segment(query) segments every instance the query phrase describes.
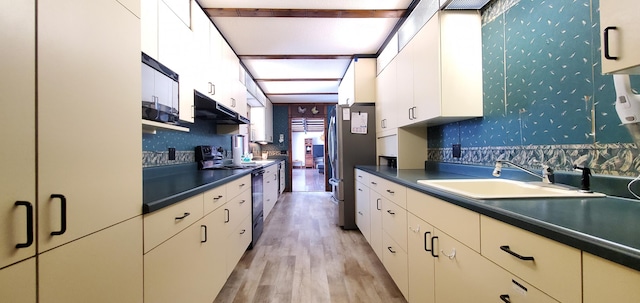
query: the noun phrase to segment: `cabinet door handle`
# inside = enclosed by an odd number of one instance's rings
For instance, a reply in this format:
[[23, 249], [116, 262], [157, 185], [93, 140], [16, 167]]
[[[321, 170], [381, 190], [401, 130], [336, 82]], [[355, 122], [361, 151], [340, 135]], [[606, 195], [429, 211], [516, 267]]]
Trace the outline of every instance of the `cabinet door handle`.
[[500, 249], [521, 260], [528, 261], [533, 261], [535, 257], [531, 256], [523, 256], [511, 250], [509, 246], [505, 245], [501, 246], [500, 245]]
[[397, 252], [393, 250], [392, 251], [392, 247], [388, 247], [388, 249], [391, 253], [395, 254]]
[[218, 200], [223, 197], [222, 195], [218, 195], [218, 196], [213, 198], [213, 200]]
[[205, 225], [201, 225], [202, 230], [203, 228], [204, 234], [204, 240], [201, 240], [201, 243], [203, 243], [207, 242], [208, 237], [207, 230], [207, 226]]
[[370, 183], [374, 185], [377, 185], [377, 183], [372, 181]]
[[413, 120], [417, 119], [416, 117], [416, 113], [415, 115], [417, 107], [414, 106], [412, 109], [412, 119], [415, 119]]
[[395, 194], [395, 192], [391, 190], [386, 190], [387, 192], [391, 194]]
[[362, 192], [363, 190], [361, 188], [357, 188], [359, 189], [357, 190]]
[[603, 40], [604, 48], [604, 55], [606, 59], [612, 60], [616, 60], [619, 58], [616, 56], [611, 56], [609, 50], [609, 31], [612, 30], [617, 30], [617, 26], [608, 26], [603, 30], [603, 34], [604, 42]]
[[360, 211], [358, 211], [358, 214], [362, 215], [364, 214]]
[[60, 235], [64, 234], [66, 232], [67, 218], [67, 213], [66, 209], [67, 207], [66, 198], [64, 195], [60, 194], [53, 194], [49, 197], [52, 199], [60, 199], [61, 207], [61, 225], [60, 230], [56, 231], [52, 231], [50, 234], [53, 236]]
[[412, 115], [411, 114], [412, 108], [409, 108], [408, 110], [408, 114], [409, 120], [412, 120]]
[[224, 223], [226, 223], [230, 222], [230, 213], [229, 209], [224, 209], [225, 213], [226, 213], [226, 217]]
[[432, 249], [429, 249], [427, 246], [427, 241], [428, 235], [432, 234], [431, 233], [430, 231], [426, 231], [424, 234], [424, 250], [427, 252], [432, 252]]
[[507, 303], [511, 303], [510, 298], [508, 294], [503, 294], [498, 297], [504, 302]]
[[431, 239], [431, 253], [432, 257], [434, 257], [436, 258], [440, 256], [435, 253], [436, 252], [434, 244], [435, 240], [438, 239], [438, 236], [433, 236]]
[[392, 215], [396, 215], [394, 214], [396, 213], [391, 210], [387, 210], [388, 213]]
[[20, 243], [16, 244], [15, 248], [26, 248], [32, 245], [33, 243], [34, 238], [33, 229], [33, 206], [30, 202], [26, 201], [16, 201], [14, 205], [17, 206], [25, 206], [26, 208], [26, 221], [27, 227], [26, 231], [27, 235], [27, 239], [25, 243]]
[[381, 210], [380, 203], [381, 199], [379, 198], [377, 198], [376, 202], [376, 206], [377, 210]]
[[246, 200], [242, 199], [244, 200], [239, 201], [239, 204], [242, 204], [246, 202]]
[[242, 229], [240, 233], [241, 235], [245, 233], [247, 231], [244, 229]]
[[190, 215], [190, 213], [188, 212], [183, 212], [185, 213], [181, 216], [177, 217], [175, 217], [175, 220], [180, 220], [184, 219]]

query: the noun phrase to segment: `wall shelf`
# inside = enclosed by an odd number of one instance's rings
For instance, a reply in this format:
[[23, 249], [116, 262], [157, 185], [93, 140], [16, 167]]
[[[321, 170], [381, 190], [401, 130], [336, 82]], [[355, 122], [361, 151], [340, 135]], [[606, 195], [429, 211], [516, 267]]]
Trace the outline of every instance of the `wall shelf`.
[[143, 133], [156, 134], [156, 130], [159, 129], [172, 130], [185, 132], [189, 132], [189, 128], [180, 126], [163, 123], [158, 122], [149, 120], [142, 119], [142, 129]]

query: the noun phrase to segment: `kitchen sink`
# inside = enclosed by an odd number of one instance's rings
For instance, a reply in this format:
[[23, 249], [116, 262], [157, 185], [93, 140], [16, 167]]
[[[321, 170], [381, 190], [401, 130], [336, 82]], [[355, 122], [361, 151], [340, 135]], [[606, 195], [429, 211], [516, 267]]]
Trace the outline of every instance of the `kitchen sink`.
[[418, 183], [430, 186], [459, 195], [477, 199], [507, 199], [530, 198], [560, 198], [583, 197], [604, 197], [605, 195], [601, 193], [591, 193], [581, 192], [575, 189], [565, 188], [561, 186], [552, 184], [534, 183], [510, 180], [506, 179], [444, 179], [440, 180], [418, 180]]

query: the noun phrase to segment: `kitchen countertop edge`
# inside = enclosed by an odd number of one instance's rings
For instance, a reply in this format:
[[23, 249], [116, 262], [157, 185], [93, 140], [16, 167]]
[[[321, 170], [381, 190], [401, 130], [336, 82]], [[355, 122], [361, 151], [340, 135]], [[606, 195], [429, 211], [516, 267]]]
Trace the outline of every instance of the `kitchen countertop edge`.
[[[143, 214], [148, 214], [189, 198], [230, 182], [238, 179], [250, 174], [257, 169], [263, 169], [272, 165], [275, 165], [285, 160], [279, 159], [268, 159], [273, 162], [252, 168], [233, 170], [229, 170], [229, 172], [237, 172], [233, 174], [219, 178], [212, 179], [212, 181], [202, 185], [198, 185], [194, 184], [192, 188], [166, 196], [154, 199], [151, 201], [143, 201]], [[172, 179], [179, 178], [187, 174], [194, 174], [202, 171], [185, 170], [181, 170], [180, 173], [170, 174], [160, 177], [165, 181], [170, 183]], [[146, 185], [143, 179], [143, 187]]]
[[[425, 185], [420, 185], [413, 179], [398, 177], [398, 171], [408, 171], [375, 166], [356, 166], [356, 168], [434, 197], [512, 225], [575, 248], [611, 261], [640, 271], [640, 250], [605, 239], [590, 235], [581, 231], [564, 227], [530, 217], [526, 215], [483, 203], [482, 201], [457, 195]], [[432, 173], [430, 177], [441, 178], [479, 178], [470, 175], [447, 173]], [[424, 171], [424, 179], [428, 179], [429, 172]], [[610, 199], [617, 199], [614, 197], [606, 197]]]

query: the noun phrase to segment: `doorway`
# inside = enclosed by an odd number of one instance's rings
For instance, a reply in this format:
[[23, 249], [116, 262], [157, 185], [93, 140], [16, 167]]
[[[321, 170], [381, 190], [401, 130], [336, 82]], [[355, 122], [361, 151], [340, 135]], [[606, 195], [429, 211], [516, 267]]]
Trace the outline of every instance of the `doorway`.
[[291, 118], [290, 124], [291, 136], [292, 170], [292, 192], [322, 192], [326, 191], [327, 176], [327, 170], [326, 165], [327, 161], [326, 152], [326, 118]]

